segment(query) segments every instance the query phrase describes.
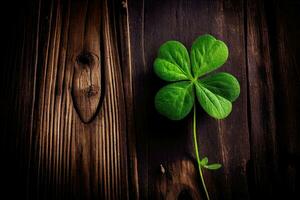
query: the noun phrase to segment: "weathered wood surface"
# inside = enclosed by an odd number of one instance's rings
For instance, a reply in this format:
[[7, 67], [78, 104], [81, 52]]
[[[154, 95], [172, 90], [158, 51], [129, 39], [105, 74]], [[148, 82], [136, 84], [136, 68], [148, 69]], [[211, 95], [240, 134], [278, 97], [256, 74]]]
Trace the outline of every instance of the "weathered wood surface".
[[206, 33], [212, 34], [226, 42], [230, 52], [228, 62], [218, 71], [227, 71], [236, 76], [241, 84], [241, 95], [233, 106], [233, 112], [226, 120], [218, 121], [210, 118], [198, 107], [198, 137], [201, 155], [206, 156], [213, 162], [221, 162], [223, 166], [222, 170], [204, 173], [211, 199], [270, 199], [278, 197], [285, 199], [299, 194], [300, 140], [299, 136], [300, 102], [299, 84], [300, 46], [299, 1], [221, 0], [166, 0], [162, 1], [146, 0], [135, 1], [103, 0], [64, 0], [42, 1], [36, 0], [21, 3], [17, 9], [13, 3], [2, 17], [6, 35], [4, 42], [5, 50], [1, 75], [1, 152], [3, 156], [1, 164], [1, 180], [3, 193], [28, 199], [204, 199], [193, 151], [191, 115], [181, 122], [172, 122], [159, 115], [154, 109], [153, 98], [158, 89], [166, 83], [158, 79], [153, 73], [152, 64], [160, 45], [169, 39], [181, 40], [189, 49], [196, 36]]
[[[17, 27], [19, 32], [12, 42], [16, 42], [15, 48], [10, 51], [9, 67], [4, 69], [4, 107], [8, 107], [6, 113], [7, 119], [2, 128], [5, 134], [1, 139], [5, 147], [2, 152], [10, 161], [5, 163], [9, 167], [16, 166], [11, 172], [12, 185], [16, 191], [22, 190], [28, 199], [127, 199], [129, 195], [128, 188], [127, 131], [124, 85], [122, 77], [120, 39], [124, 36], [118, 28], [122, 22], [119, 18], [119, 10], [123, 9], [120, 2], [90, 0], [92, 1], [77, 0], [79, 1], [28, 1], [20, 18], [21, 27]], [[18, 173], [14, 178], [12, 173]]]
[[[217, 121], [207, 116], [202, 110], [198, 109], [199, 115], [197, 123], [200, 146], [200, 152], [214, 162], [220, 162], [225, 166], [217, 172], [204, 172], [212, 199], [248, 199], [248, 192], [246, 170], [247, 162], [250, 158], [249, 133], [247, 107], [247, 73], [244, 24], [244, 2], [218, 1], [145, 1], [132, 3], [129, 7], [129, 13], [131, 25], [131, 30], [135, 30], [131, 36], [134, 43], [132, 55], [134, 59], [133, 71], [136, 75], [134, 87], [137, 110], [136, 117], [138, 143], [137, 147], [143, 161], [139, 167], [140, 190], [150, 199], [173, 197], [180, 196], [181, 191], [192, 191], [197, 196], [204, 196], [193, 185], [193, 179], [199, 182], [197, 170], [189, 169], [194, 172], [187, 173], [187, 166], [190, 162], [196, 166], [192, 157], [193, 153], [192, 133], [191, 124], [192, 120], [191, 116], [180, 122], [172, 122], [158, 115], [153, 106], [153, 98], [157, 90], [165, 83], [159, 80], [153, 73], [152, 64], [160, 45], [170, 39], [182, 41], [189, 49], [196, 36], [206, 33], [210, 33], [226, 42], [230, 50], [230, 56], [228, 62], [219, 70], [231, 72], [241, 81], [241, 95], [235, 104], [231, 115], [227, 120]], [[159, 171], [160, 164], [164, 166], [170, 177], [164, 179]], [[182, 164], [182, 159], [186, 159], [186, 164]], [[157, 188], [157, 184], [166, 186]], [[184, 178], [179, 178], [184, 174]], [[188, 192], [184, 195], [188, 196]]]

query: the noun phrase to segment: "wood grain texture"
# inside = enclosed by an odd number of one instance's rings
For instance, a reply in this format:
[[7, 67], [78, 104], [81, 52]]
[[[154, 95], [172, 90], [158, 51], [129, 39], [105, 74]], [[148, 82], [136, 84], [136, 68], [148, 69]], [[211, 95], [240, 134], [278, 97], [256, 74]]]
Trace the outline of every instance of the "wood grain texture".
[[[299, 106], [300, 94], [299, 92], [300, 74], [299, 68], [300, 64], [300, 53], [299, 48], [300, 42], [299, 38], [300, 30], [300, 24], [299, 20], [293, 20], [299, 18], [299, 14], [300, 2], [291, 0], [289, 1], [274, 1], [270, 10], [268, 10], [270, 25], [274, 34], [270, 34], [271, 38], [272, 55], [275, 64], [273, 68], [274, 72], [275, 84], [275, 90], [274, 94], [276, 113], [275, 111], [276, 121], [276, 137], [278, 144], [278, 155], [279, 171], [277, 175], [279, 179], [279, 195], [283, 198], [294, 198], [293, 196], [300, 197], [300, 193], [299, 189], [300, 183], [300, 176], [299, 172], [300, 168], [300, 139], [299, 134], [300, 126], [299, 122], [300, 116], [300, 104]], [[277, 17], [275, 19], [271, 17], [273, 15]]]
[[[79, 4], [73, 10], [72, 8], [71, 24], [69, 32], [69, 44], [68, 49], [70, 57], [68, 58], [70, 67], [73, 67], [74, 73], [72, 83], [72, 92], [73, 102], [78, 113], [83, 122], [87, 123], [91, 121], [96, 114], [102, 103], [104, 95], [105, 81], [100, 82], [104, 79], [104, 73], [105, 68], [104, 63], [104, 51], [103, 47], [105, 47], [103, 34], [99, 33], [105, 32], [104, 27], [101, 27], [101, 17], [105, 17], [101, 11], [99, 4], [101, 4], [92, 2], [86, 6]], [[99, 30], [103, 28], [103, 30]]]
[[205, 199], [196, 165], [192, 137], [192, 115], [176, 123], [159, 115], [154, 108], [154, 94], [166, 83], [155, 76], [153, 69], [153, 63], [160, 45], [168, 40], [180, 40], [189, 50], [195, 38], [202, 34], [209, 33], [224, 41], [229, 46], [229, 59], [219, 71], [229, 72], [236, 76], [241, 84], [241, 95], [233, 105], [233, 111], [227, 119], [218, 121], [211, 118], [198, 106], [197, 111], [197, 129], [201, 157], [207, 156], [211, 162], [220, 162], [223, 166], [219, 171], [203, 171], [211, 199], [235, 200], [254, 199], [292, 199], [299, 196], [300, 175], [299, 103], [300, 29], [300, 4], [297, 0], [273, 1], [247, 0], [135, 0], [27, 0], [16, 5], [13, 1], [1, 13], [1, 23], [5, 30], [2, 39], [5, 49], [0, 70], [1, 107], [0, 118], [0, 151], [2, 156], [0, 167], [1, 196], [7, 195], [12, 199], [199, 199]]
[[[153, 61], [160, 45], [170, 39], [182, 41], [189, 49], [196, 36], [206, 33], [210, 33], [223, 40], [229, 45], [230, 53], [230, 59], [221, 70], [230, 72], [237, 76], [241, 83], [241, 96], [234, 105], [233, 113], [228, 119], [221, 121], [214, 120], [207, 116], [202, 110], [198, 109], [198, 132], [201, 156], [208, 156], [211, 162], [221, 162], [224, 166], [219, 172], [204, 172], [212, 199], [248, 199], [248, 190], [246, 174], [246, 165], [249, 158], [249, 138], [247, 112], [247, 91], [246, 72], [244, 22], [243, 2], [219, 1], [144, 1], [144, 3], [136, 2], [129, 7], [129, 13], [131, 18], [130, 23], [132, 32], [133, 51], [135, 79], [134, 85], [137, 113], [136, 123], [138, 128], [138, 151], [140, 155], [140, 186], [144, 198], [155, 199], [158, 193], [162, 199], [172, 195], [175, 199], [181, 194], [181, 190], [189, 190], [194, 192], [193, 196], [204, 198], [201, 187], [194, 187], [193, 183], [200, 181], [198, 173], [185, 177], [187, 185], [175, 190], [170, 189], [166, 190], [157, 188], [156, 183], [160, 178], [159, 167], [162, 163], [168, 172], [168, 166], [178, 166], [171, 171], [172, 178], [181, 180], [181, 175], [186, 173], [186, 169], [180, 164], [184, 158], [194, 163], [190, 167], [196, 167], [193, 156], [193, 147], [191, 129], [191, 116], [180, 122], [172, 122], [160, 116], [155, 110], [153, 104], [153, 97], [159, 88], [166, 84], [158, 79], [153, 72]], [[146, 95], [145, 90], [149, 91]]]
[[262, 198], [275, 198], [275, 194], [278, 187], [275, 183], [278, 183], [278, 176], [276, 176], [278, 169], [276, 133], [274, 95], [273, 61], [271, 57], [270, 46], [270, 40], [269, 35], [271, 30], [267, 23], [265, 7], [264, 2], [258, 1], [247, 1], [246, 10], [247, 24], [246, 28], [247, 32], [247, 64], [248, 74], [249, 118], [251, 149], [251, 159], [248, 165], [248, 171], [249, 181], [252, 181], [251, 190], [251, 194], [253, 199]]
[[[229, 47], [230, 54], [228, 62], [218, 71], [227, 71], [237, 76], [241, 84], [241, 95], [238, 100], [233, 106], [233, 111], [228, 119], [221, 121], [216, 121], [206, 116], [202, 110], [198, 109], [200, 116], [198, 120], [198, 132], [201, 154], [209, 157], [212, 161], [221, 162], [224, 166], [219, 172], [204, 172], [212, 199], [245, 199], [272, 198], [290, 196], [297, 193], [299, 163], [294, 160], [298, 158], [298, 147], [299, 141], [295, 133], [299, 128], [295, 120], [299, 119], [298, 114], [299, 106], [295, 102], [299, 97], [298, 93], [292, 92], [299, 89], [298, 65], [297, 52], [298, 47], [290, 40], [300, 41], [295, 37], [299, 31], [299, 24], [295, 25], [293, 21], [300, 15], [294, 12], [300, 5], [295, 1], [276, 1], [270, 2], [250, 0], [240, 1], [229, 0], [209, 1], [158, 1], [145, 0], [129, 2], [129, 9], [134, 78], [133, 86], [135, 98], [137, 137], [137, 149], [139, 160], [139, 177], [140, 193], [143, 199], [164, 199], [168, 196], [182, 198], [181, 191], [187, 191], [195, 200], [195, 194], [203, 198], [203, 192], [200, 186], [197, 190], [192, 183], [199, 182], [198, 174], [188, 175], [182, 180], [182, 174], [186, 174], [186, 168], [181, 165], [182, 160], [188, 160], [194, 162], [191, 132], [191, 117], [181, 122], [172, 122], [158, 115], [155, 111], [153, 104], [153, 97], [159, 88], [166, 84], [155, 76], [152, 68], [157, 49], [165, 41], [174, 39], [182, 42], [189, 48], [192, 42], [198, 35], [206, 33], [212, 34], [226, 42]], [[166, 172], [170, 169], [171, 176], [176, 180], [189, 183], [179, 189], [172, 189], [173, 182], [166, 179], [161, 179], [160, 168], [161, 164]], [[146, 108], [144, 104], [152, 106]], [[283, 105], [290, 109], [285, 110]], [[287, 99], [289, 95], [293, 99]], [[287, 149], [293, 152], [289, 154]], [[283, 155], [289, 155], [288, 159]], [[289, 33], [285, 31], [291, 29]], [[289, 160], [289, 165], [285, 164]]]
[[[119, 46], [120, 35], [117, 31], [120, 21], [115, 15], [122, 7], [121, 2], [101, 1], [58, 1], [37, 1], [27, 2], [24, 11], [25, 19], [21, 23], [23, 37], [15, 47], [17, 54], [11, 54], [12, 58], [11, 68], [6, 69], [7, 75], [13, 77], [12, 81], [6, 78], [4, 88], [9, 86], [12, 90], [6, 90], [4, 94], [8, 95], [5, 102], [9, 102], [7, 121], [13, 127], [7, 126], [4, 130], [4, 139], [11, 142], [7, 147], [12, 149], [12, 154], [9, 149], [4, 148], [7, 156], [13, 163], [6, 162], [8, 171], [11, 166], [17, 166], [9, 172], [20, 172], [15, 176], [10, 177], [12, 183], [17, 183], [19, 179], [24, 182], [15, 187], [20, 196], [24, 195], [29, 199], [129, 199], [127, 151], [127, 134], [125, 98], [122, 78], [121, 61]], [[86, 52], [90, 52], [91, 60], [87, 61], [77, 56], [86, 56]], [[103, 96], [103, 101], [98, 107], [100, 96]]]

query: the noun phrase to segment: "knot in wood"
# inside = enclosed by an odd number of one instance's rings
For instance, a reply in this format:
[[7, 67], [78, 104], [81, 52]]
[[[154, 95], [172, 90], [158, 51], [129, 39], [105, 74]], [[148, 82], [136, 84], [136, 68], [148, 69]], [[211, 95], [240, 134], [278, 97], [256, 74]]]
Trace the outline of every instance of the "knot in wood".
[[83, 66], [91, 66], [95, 63], [94, 56], [93, 57], [92, 53], [85, 51], [82, 52], [77, 56], [76, 61], [78, 65]]
[[103, 94], [101, 88], [104, 88], [101, 81], [102, 77], [101, 63], [99, 59], [99, 52], [93, 53], [95, 51], [82, 50], [80, 54], [75, 54], [74, 66], [74, 71], [72, 83], [72, 96], [74, 103], [75, 108], [82, 122], [87, 123], [91, 121], [98, 112], [98, 108], [101, 103], [103, 98]]

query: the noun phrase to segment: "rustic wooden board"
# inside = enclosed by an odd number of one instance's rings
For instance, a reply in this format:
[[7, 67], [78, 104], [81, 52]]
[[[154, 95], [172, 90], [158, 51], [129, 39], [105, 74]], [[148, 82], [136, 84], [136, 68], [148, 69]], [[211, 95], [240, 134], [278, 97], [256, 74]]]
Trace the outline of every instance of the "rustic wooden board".
[[[230, 72], [237, 76], [241, 83], [241, 96], [234, 106], [233, 112], [227, 120], [217, 122], [202, 114], [198, 122], [199, 141], [201, 145], [200, 150], [211, 158], [224, 164], [224, 168], [218, 172], [205, 174], [213, 199], [250, 199], [283, 197], [298, 193], [295, 189], [299, 184], [299, 158], [299, 139], [298, 134], [299, 106], [296, 102], [299, 98], [299, 81], [299, 38], [299, 23], [293, 21], [300, 16], [295, 10], [300, 6], [298, 1], [283, 1], [267, 2], [254, 0], [242, 1], [192, 1], [145, 1], [129, 2], [129, 9], [133, 64], [135, 83], [134, 88], [136, 112], [137, 136], [137, 150], [139, 158], [139, 181], [140, 189], [143, 198], [165, 198], [171, 195], [173, 197], [190, 194], [195, 199], [199, 194], [199, 187], [195, 186], [195, 182], [199, 182], [198, 176], [188, 163], [192, 162], [191, 119], [189, 118], [182, 122], [173, 123], [159, 116], [153, 108], [153, 97], [158, 89], [166, 83], [159, 80], [153, 73], [152, 67], [156, 52], [160, 45], [167, 40], [174, 39], [179, 40], [189, 47], [196, 36], [205, 33], [211, 33], [225, 41], [229, 45], [230, 55], [229, 60], [222, 70]], [[169, 178], [159, 172], [161, 164], [170, 173]], [[181, 174], [187, 174], [183, 179]], [[152, 106], [145, 108], [145, 104]], [[145, 90], [150, 92], [145, 94]]]
[[[271, 53], [274, 63], [273, 65], [275, 84], [274, 94], [275, 104], [276, 131], [277, 151], [278, 172], [275, 176], [279, 179], [278, 183], [277, 190], [281, 198], [294, 198], [293, 196], [300, 197], [300, 176], [299, 172], [300, 168], [300, 134], [299, 136], [300, 125], [299, 121], [300, 117], [300, 95], [299, 91], [300, 81], [300, 50], [300, 42], [299, 38], [300, 32], [300, 21], [295, 19], [299, 19], [299, 9], [300, 5], [299, 1], [289, 0], [291, 1], [276, 1], [268, 11], [268, 19], [271, 23], [271, 31], [275, 34], [270, 34], [271, 42]], [[276, 16], [275, 21], [272, 16]]]
[[248, 174], [251, 187], [251, 192], [252, 198], [267, 198], [273, 195], [276, 190], [276, 186], [273, 183], [277, 181], [278, 165], [276, 157], [277, 155], [276, 151], [277, 151], [275, 135], [276, 128], [274, 114], [274, 83], [270, 47], [269, 28], [267, 25], [266, 13], [263, 2], [255, 1], [247, 1], [247, 22], [246, 26], [247, 32], [247, 62], [248, 68], [249, 112], [249, 120], [251, 144], [251, 161], [248, 166]]
[[192, 140], [192, 122], [191, 115], [179, 122], [173, 122], [161, 116], [155, 111], [153, 101], [155, 93], [166, 83], [157, 78], [153, 72], [153, 63], [159, 47], [163, 42], [173, 39], [181, 41], [189, 48], [197, 36], [206, 33], [212, 34], [226, 42], [230, 53], [228, 61], [219, 71], [227, 71], [236, 76], [241, 84], [241, 95], [234, 104], [232, 114], [225, 120], [218, 121], [211, 118], [198, 106], [197, 130], [201, 156], [206, 156], [213, 162], [221, 162], [223, 166], [222, 170], [204, 173], [211, 199], [291, 199], [294, 195], [299, 196], [300, 140], [299, 136], [300, 102], [299, 84], [300, 48], [300, 25], [299, 0], [274, 1], [244, 0], [164, 0], [160, 1], [148, 0], [100, 0], [35, 0], [22, 2], [16, 6], [12, 1], [1, 14], [2, 27], [5, 27], [3, 62], [0, 72], [1, 105], [0, 120], [0, 150], [2, 157], [0, 167], [2, 193], [14, 197], [31, 199], [205, 199], [196, 166]]
[[[4, 102], [9, 102], [7, 127], [4, 122], [4, 143], [8, 139], [10, 143], [6, 146], [12, 150], [4, 148], [4, 152], [13, 163], [6, 168], [16, 165], [15, 171], [20, 174], [11, 177], [13, 184], [19, 180], [24, 181], [16, 187], [24, 191], [28, 199], [125, 199], [129, 198], [127, 150], [127, 124], [124, 88], [121, 65], [121, 49], [120, 40], [126, 33], [121, 32], [115, 28], [123, 23], [116, 15], [122, 8], [121, 2], [101, 1], [38, 1], [28, 2], [20, 18], [22, 26], [18, 29], [22, 31], [13, 39], [18, 41], [11, 53], [11, 68], [6, 69], [6, 76], [13, 78], [4, 78], [5, 83], [3, 87], [6, 98]], [[19, 36], [24, 37], [18, 40]]]
[[[183, 193], [204, 198], [199, 186], [194, 186], [199, 180], [198, 174], [195, 170], [196, 165], [193, 158], [193, 147], [191, 131], [191, 116], [181, 122], [172, 122], [160, 116], [155, 110], [153, 104], [153, 98], [157, 90], [165, 84], [156, 77], [153, 72], [153, 63], [159, 46], [166, 41], [172, 39], [182, 41], [189, 49], [193, 40], [201, 34], [210, 33], [223, 40], [229, 45], [230, 53], [229, 60], [221, 70], [230, 72], [237, 76], [241, 83], [241, 96], [234, 105], [233, 113], [228, 119], [221, 121], [216, 121], [204, 114], [203, 110], [199, 109], [198, 132], [202, 155], [208, 156], [212, 162], [221, 162], [224, 166], [219, 172], [204, 172], [212, 199], [249, 199], [246, 175], [246, 166], [249, 159], [249, 140], [247, 106], [247, 71], [245, 51], [244, 14], [244, 2], [220, 1], [146, 1], [143, 2], [132, 2], [129, 7], [131, 39], [134, 46], [132, 51], [133, 69], [135, 76], [134, 89], [136, 110], [137, 138], [137, 148], [140, 156], [139, 177], [141, 190], [145, 198], [175, 199]], [[169, 178], [160, 173], [160, 164], [167, 171]], [[189, 169], [193, 171], [188, 173]]]

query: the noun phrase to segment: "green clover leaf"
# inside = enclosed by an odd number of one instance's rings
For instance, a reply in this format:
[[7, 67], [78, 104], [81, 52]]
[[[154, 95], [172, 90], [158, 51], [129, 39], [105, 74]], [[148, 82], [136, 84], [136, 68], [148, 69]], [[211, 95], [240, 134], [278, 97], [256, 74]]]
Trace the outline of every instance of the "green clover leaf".
[[197, 38], [193, 44], [189, 55], [187, 50], [183, 44], [177, 41], [169, 41], [165, 43], [160, 47], [158, 55], [154, 62], [154, 72], [162, 79], [173, 83], [165, 86], [158, 91], [155, 97], [155, 106], [159, 113], [172, 120], [181, 120], [189, 114], [194, 106], [193, 129], [194, 148], [200, 176], [207, 200], [210, 200], [208, 191], [206, 187], [201, 168], [212, 170], [220, 169], [222, 165], [218, 163], [213, 163], [209, 164], [207, 156], [201, 159], [198, 147], [196, 125], [196, 98], [203, 109], [212, 117], [218, 119], [226, 118], [232, 110], [232, 104], [238, 97], [240, 93], [240, 86], [238, 80], [231, 74], [223, 72], [202, 77], [222, 66], [226, 61], [228, 57], [228, 49], [225, 43], [214, 38], [213, 36], [206, 34]]
[[195, 95], [202, 108], [212, 117], [218, 119], [226, 118], [230, 113], [232, 109], [232, 103], [236, 100], [240, 93], [240, 88], [239, 83], [233, 75], [224, 72], [218, 73], [203, 78], [201, 77], [215, 70], [223, 65], [226, 61], [228, 57], [228, 49], [225, 43], [214, 38], [213, 36], [206, 34], [197, 38], [193, 44], [189, 55], [187, 50], [183, 44], [177, 41], [169, 41], [165, 43], [160, 47], [158, 55], [154, 62], [154, 70], [158, 77], [166, 81], [175, 82], [166, 86], [159, 90], [155, 97], [155, 106], [159, 113], [172, 120], [180, 120], [187, 116], [191, 111], [195, 101]]
[[171, 120], [176, 120], [180, 119], [188, 114], [191, 110], [194, 104], [195, 96], [194, 98], [193, 85], [190, 81], [181, 81], [179, 82], [173, 83], [166, 86], [161, 89], [157, 94], [155, 98], [156, 106], [157, 110], [162, 114], [168, 116]]
[[191, 51], [191, 57], [192, 67], [195, 78], [197, 78], [214, 70], [218, 68], [223, 65], [226, 61], [228, 57], [228, 49], [225, 43], [221, 41], [216, 39], [212, 36], [207, 34], [199, 37], [195, 40], [192, 46]]

